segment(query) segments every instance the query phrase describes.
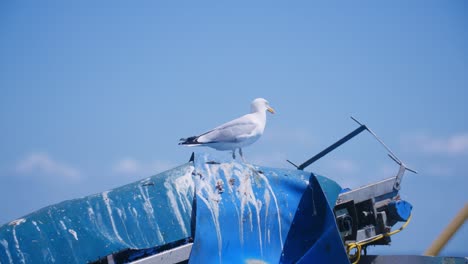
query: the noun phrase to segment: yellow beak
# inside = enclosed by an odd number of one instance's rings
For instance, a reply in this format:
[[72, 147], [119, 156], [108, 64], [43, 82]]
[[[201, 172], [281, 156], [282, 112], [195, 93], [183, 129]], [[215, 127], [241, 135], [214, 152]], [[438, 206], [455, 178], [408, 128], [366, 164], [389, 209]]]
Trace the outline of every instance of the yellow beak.
[[269, 107], [268, 106], [267, 111], [268, 111], [273, 114], [275, 114], [275, 110], [273, 108]]

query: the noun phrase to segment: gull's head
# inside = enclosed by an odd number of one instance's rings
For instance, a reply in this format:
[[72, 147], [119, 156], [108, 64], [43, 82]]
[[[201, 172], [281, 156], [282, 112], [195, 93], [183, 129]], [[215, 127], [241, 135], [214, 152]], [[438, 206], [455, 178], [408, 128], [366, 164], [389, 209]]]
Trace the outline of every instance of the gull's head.
[[262, 98], [258, 98], [254, 100], [253, 100], [251, 104], [251, 113], [263, 111], [268, 111], [273, 114], [275, 113], [275, 110], [270, 106], [268, 101]]

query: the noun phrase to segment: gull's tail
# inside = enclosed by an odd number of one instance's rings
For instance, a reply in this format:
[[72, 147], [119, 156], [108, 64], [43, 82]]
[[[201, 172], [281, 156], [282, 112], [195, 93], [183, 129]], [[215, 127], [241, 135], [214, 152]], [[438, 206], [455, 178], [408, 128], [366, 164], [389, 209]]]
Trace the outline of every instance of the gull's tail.
[[194, 146], [202, 144], [198, 141], [199, 136], [193, 136], [191, 137], [185, 138], [181, 138], [179, 144], [180, 145]]

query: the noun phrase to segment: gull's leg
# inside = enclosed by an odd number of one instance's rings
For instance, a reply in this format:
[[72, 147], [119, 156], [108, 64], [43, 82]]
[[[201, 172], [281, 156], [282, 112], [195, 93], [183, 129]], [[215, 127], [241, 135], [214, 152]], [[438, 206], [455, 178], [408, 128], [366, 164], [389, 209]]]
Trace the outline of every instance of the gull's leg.
[[235, 148], [232, 152], [232, 156], [234, 160], [236, 159]]
[[242, 148], [239, 148], [239, 153], [241, 157], [243, 162], [245, 163], [245, 160], [243, 155]]

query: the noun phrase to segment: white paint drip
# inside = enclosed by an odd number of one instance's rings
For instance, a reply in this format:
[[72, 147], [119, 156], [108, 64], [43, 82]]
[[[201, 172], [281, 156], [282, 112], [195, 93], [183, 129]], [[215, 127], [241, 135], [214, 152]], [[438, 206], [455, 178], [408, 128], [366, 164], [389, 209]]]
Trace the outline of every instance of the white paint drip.
[[[143, 230], [142, 232], [140, 225], [140, 221], [138, 219], [138, 213], [136, 209], [129, 204], [128, 207], [129, 212], [131, 213], [132, 217], [135, 221], [137, 228], [140, 232], [138, 233], [143, 234]], [[142, 236], [147, 245], [149, 242], [146, 236]]]
[[215, 228], [218, 241], [218, 254], [220, 262], [222, 261], [222, 236], [220, 228], [219, 217], [219, 202], [221, 202], [221, 196], [218, 191], [215, 187], [218, 179], [211, 173], [210, 167], [205, 164], [205, 172], [203, 180], [196, 176], [197, 184], [197, 197], [204, 203], [211, 214]]
[[257, 174], [258, 176], [264, 180], [266, 186], [269, 190], [272, 196], [275, 203], [277, 214], [278, 224], [281, 249], [283, 249], [282, 229], [281, 224], [281, 218], [280, 211], [276, 196], [272, 189], [271, 185], [270, 185], [268, 180], [267, 177], [260, 173], [259, 173], [252, 167], [253, 172]]
[[76, 238], [74, 239], [78, 241], [78, 237], [76, 231], [75, 231], [72, 229], [68, 229], [68, 232], [74, 236], [72, 237]]
[[309, 189], [310, 187], [312, 194], [313, 211], [313, 214], [314, 216], [317, 215], [317, 212], [315, 204], [314, 194], [313, 189], [311, 185], [307, 185]]
[[[87, 202], [88, 206], [87, 211], [89, 220], [95, 225], [96, 230], [99, 230], [100, 234], [101, 234], [105, 237], [110, 240], [114, 239], [113, 238], [108, 232], [106, 228], [103, 228], [104, 225], [103, 222], [101, 214], [97, 214], [97, 216], [94, 211], [92, 206], [88, 200]], [[100, 211], [99, 209], [99, 205], [97, 202], [95, 205], [97, 208], [98, 212]]]
[[165, 243], [165, 240], [162, 234], [158, 224], [156, 222], [156, 233], [158, 238], [160, 242], [161, 243]]
[[115, 234], [119, 241], [121, 241], [123, 244], [124, 242], [120, 235], [119, 234], [114, 221], [112, 213], [112, 209], [110, 204], [110, 200], [108, 197], [108, 193], [111, 191], [106, 191], [102, 193], [102, 197], [107, 209], [108, 213], [111, 223], [113, 230]]
[[212, 215], [214, 222], [218, 240], [218, 253], [221, 264], [222, 256], [222, 236], [220, 227], [219, 216], [219, 204], [221, 201], [221, 196], [216, 188], [212, 188], [217, 185], [217, 179], [212, 174], [209, 166], [205, 164], [205, 168], [207, 173], [207, 179], [212, 181], [210, 183], [203, 186], [205, 188], [200, 188], [201, 193], [204, 189], [208, 195], [208, 202], [211, 206], [208, 207], [212, 209]]
[[17, 225], [18, 225], [25, 222], [24, 218], [19, 220], [24, 220], [19, 223], [14, 225], [12, 231], [15, 244], [15, 247], [17, 251], [20, 258], [21, 263], [26, 263], [25, 261], [25, 257], [20, 248], [18, 238], [17, 240], [16, 229]]
[[95, 218], [95, 214], [93, 209], [92, 208], [92, 207], [89, 202], [88, 200], [87, 202], [88, 206], [87, 210], [89, 219], [93, 219]]
[[233, 165], [232, 164], [224, 163], [220, 165], [220, 169], [222, 170], [228, 184], [227, 184], [232, 203], [235, 209], [238, 220], [240, 242], [242, 246], [244, 242], [243, 237], [243, 219], [239, 212], [240, 210], [237, 205], [236, 198], [237, 194], [238, 193], [234, 191], [236, 183], [236, 178], [229, 172], [233, 172]]
[[190, 213], [191, 215], [192, 209], [192, 200], [189, 199], [189, 194], [190, 196], [194, 194], [194, 183], [192, 177], [192, 173], [195, 167], [191, 166], [186, 169], [186, 170], [183, 176], [176, 178], [173, 183], [173, 187], [176, 191], [178, 196], [178, 199], [184, 211], [184, 213]]
[[9, 225], [11, 226], [15, 226], [20, 225], [26, 222], [26, 219], [22, 218], [18, 219], [15, 220], [10, 222]]
[[32, 222], [38, 232], [41, 232], [41, 230], [38, 225], [37, 222], [33, 221]]
[[[88, 216], [95, 226], [95, 230], [99, 230], [100, 234], [101, 234], [109, 240], [113, 240], [113, 236], [111, 236], [107, 229], [105, 224], [104, 223], [102, 215], [100, 212], [102, 212], [102, 210], [100, 210], [100, 206], [97, 202], [92, 206], [88, 200], [87, 202], [88, 206]], [[93, 208], [93, 206], [96, 208], [97, 214], [95, 214], [95, 212]]]
[[148, 196], [146, 194], [141, 185], [138, 185], [139, 187], [140, 192], [142, 197], [144, 201], [143, 208], [149, 217], [153, 218], [154, 214], [154, 210]]
[[[60, 222], [59, 220], [60, 225], [64, 231], [67, 231], [67, 228], [65, 224], [61, 219]], [[69, 246], [69, 248], [73, 248], [73, 246], [70, 240], [68, 239], [67, 238], [67, 242]], [[75, 256], [75, 251], [72, 251], [73, 256]], [[64, 220], [67, 220], [67, 217], [64, 217]]]
[[125, 221], [127, 217], [126, 216], [125, 212], [123, 211], [119, 208], [115, 208], [115, 211], [116, 209], [118, 216], [119, 214], [119, 218], [123, 219]]
[[[266, 188], [264, 192], [265, 210], [265, 215], [264, 224], [265, 222], [264, 230], [267, 230], [268, 217], [269, 213], [269, 209], [270, 201], [271, 197], [269, 192]], [[268, 242], [270, 242], [269, 237], [269, 228], [268, 231]], [[265, 231], [265, 235], [266, 237], [266, 233]]]
[[133, 242], [131, 237], [128, 231], [127, 226], [125, 223], [127, 220], [127, 215], [125, 211], [125, 209], [115, 208], [118, 214], [120, 219], [123, 223], [122, 225], [125, 231], [125, 233], [127, 237], [128, 245], [131, 244], [134, 246], [132, 247], [137, 247], [134, 242]]
[[256, 259], [246, 259], [245, 262], [245, 264], [268, 264], [268, 263], [262, 260]]
[[188, 236], [188, 233], [180, 211], [179, 207], [172, 189], [170, 184], [167, 180], [164, 184], [165, 188], [166, 186], [167, 191], [166, 193], [172, 208], [172, 212], [173, 212], [179, 224], [180, 228], [185, 236]]
[[59, 222], [63, 230], [67, 230], [67, 228], [62, 220], [59, 221]]
[[[142, 196], [144, 201], [143, 208], [145, 211], [149, 220], [151, 225], [154, 225], [154, 229], [156, 233], [156, 235], [161, 243], [165, 243], [164, 238], [161, 232], [156, 220], [154, 216], [154, 208], [153, 208], [149, 198], [149, 193], [147, 189], [145, 190], [143, 189], [142, 184], [139, 184], [138, 187]], [[146, 179], [149, 180], [149, 179], [150, 178]]]
[[[247, 206], [249, 222], [250, 224], [250, 232], [253, 232], [253, 228], [252, 211], [250, 205], [250, 204], [254, 204], [256, 202], [256, 198], [253, 192], [250, 174], [248, 172], [244, 172], [243, 175], [243, 179], [240, 184], [239, 189], [241, 193], [242, 198], [241, 199], [241, 211], [243, 212], [245, 207]], [[244, 215], [242, 212], [242, 218]]]
[[5, 240], [0, 240], [0, 243], [5, 249], [6, 254], [10, 264], [14, 263], [13, 262], [13, 260], [8, 247], [8, 242]]
[[251, 207], [252, 206], [254, 207], [256, 216], [258, 233], [258, 237], [261, 254], [263, 256], [263, 243], [261, 223], [260, 212], [261, 212], [262, 202], [260, 199], [257, 199], [253, 190], [252, 181], [253, 180], [251, 172], [252, 171], [246, 170], [241, 171], [242, 178], [240, 178], [239, 193], [241, 200], [241, 215], [243, 218], [243, 212], [245, 207], [247, 207], [249, 220], [250, 220], [250, 232], [253, 232], [253, 213]]
[[[191, 214], [192, 208], [192, 202], [188, 199], [189, 193], [193, 194], [194, 190], [194, 184], [192, 178], [193, 166], [189, 166], [183, 173], [183, 175], [174, 179], [174, 177], [168, 177], [164, 183], [164, 187], [165, 187], [167, 191], [166, 193], [173, 212], [178, 222], [181, 229], [185, 236], [188, 236], [188, 232], [184, 222], [183, 217], [181, 212], [181, 208], [184, 214]], [[177, 200], [174, 193], [174, 191], [177, 195]]]
[[[283, 246], [281, 214], [277, 198], [267, 177], [258, 171], [251, 165], [234, 162], [209, 165], [202, 161], [201, 169], [202, 174], [198, 173], [193, 177], [196, 183], [197, 198], [205, 204], [211, 215], [215, 229], [218, 241], [218, 253], [221, 263], [222, 249], [222, 236], [219, 219], [219, 205], [222, 201], [222, 192], [216, 186], [221, 182], [227, 189], [231, 197], [231, 201], [236, 211], [239, 225], [239, 237], [242, 246], [244, 242], [244, 221], [249, 221], [250, 232], [258, 229], [258, 242], [263, 256], [263, 241], [271, 243], [271, 234], [268, 222], [271, 199], [272, 197], [276, 208], [276, 216], [278, 223], [278, 231], [281, 249]], [[263, 195], [257, 198], [252, 184], [256, 185], [255, 190], [263, 189]], [[264, 219], [261, 218], [261, 210], [264, 209]], [[261, 220], [266, 221], [262, 229]], [[224, 181], [222, 178], [222, 173], [224, 176]], [[256, 222], [254, 229], [254, 221]]]
[[[244, 223], [247, 216], [250, 226], [250, 232], [254, 231], [253, 219], [255, 213], [256, 227], [258, 231], [258, 242], [263, 256], [263, 241], [267, 239], [270, 243], [270, 231], [267, 232], [267, 223], [269, 212], [269, 207], [272, 196], [275, 203], [277, 214], [280, 243], [283, 249], [281, 221], [281, 216], [276, 196], [267, 178], [263, 175], [257, 172], [254, 166], [233, 162], [231, 163], [223, 163], [216, 166], [206, 166], [207, 175], [203, 175], [205, 179], [197, 181], [197, 194], [210, 210], [216, 229], [219, 228], [219, 208], [218, 203], [221, 199], [221, 195], [218, 194], [217, 190], [213, 188], [218, 180], [215, 175], [220, 175], [221, 173], [216, 171], [218, 168], [222, 170], [227, 184], [223, 184], [228, 187], [231, 197], [232, 203], [237, 213], [239, 226], [239, 235], [241, 246], [244, 242]], [[258, 188], [264, 188], [263, 200], [256, 197], [253, 187], [254, 181]], [[262, 232], [261, 220], [260, 213], [265, 204], [265, 224]], [[217, 229], [218, 247], [221, 247], [221, 233]], [[217, 202], [213, 204], [213, 200]]]
[[261, 221], [260, 214], [262, 206], [262, 202], [261, 200], [257, 200], [256, 212], [257, 220], [258, 232], [259, 240], [261, 255], [263, 258], [263, 245], [262, 236]]
[[53, 255], [50, 250], [50, 248], [47, 248], [49, 255], [51, 259], [51, 262], [55, 263], [56, 261]]
[[[235, 194], [240, 202], [240, 208], [238, 209], [236, 200], [233, 195], [230, 197], [238, 215], [239, 231], [240, 241], [242, 245], [244, 241], [244, 219], [246, 211], [250, 226], [250, 232], [254, 231], [253, 219], [255, 213], [256, 227], [258, 231], [258, 240], [262, 256], [263, 254], [263, 238], [260, 214], [263, 206], [262, 200], [256, 198], [252, 185], [253, 176], [250, 170], [239, 164], [233, 163], [224, 163], [217, 166], [209, 166], [206, 168], [207, 174], [201, 186], [197, 185], [201, 190], [200, 193], [204, 194], [203, 190], [208, 190], [206, 193], [209, 200], [203, 200], [211, 211], [215, 227], [219, 227], [219, 210], [218, 203], [213, 204], [210, 200], [221, 200], [221, 196], [219, 195], [217, 190], [213, 188], [218, 180], [215, 175], [220, 175], [220, 173], [214, 170], [220, 168], [223, 172], [224, 176], [228, 184], [225, 184], [231, 194]], [[221, 233], [217, 231], [219, 248], [221, 245]], [[268, 184], [267, 180], [262, 182]], [[259, 187], [263, 184], [257, 183]], [[216, 199], [212, 199], [214, 195]], [[253, 206], [254, 211], [251, 210]]]

